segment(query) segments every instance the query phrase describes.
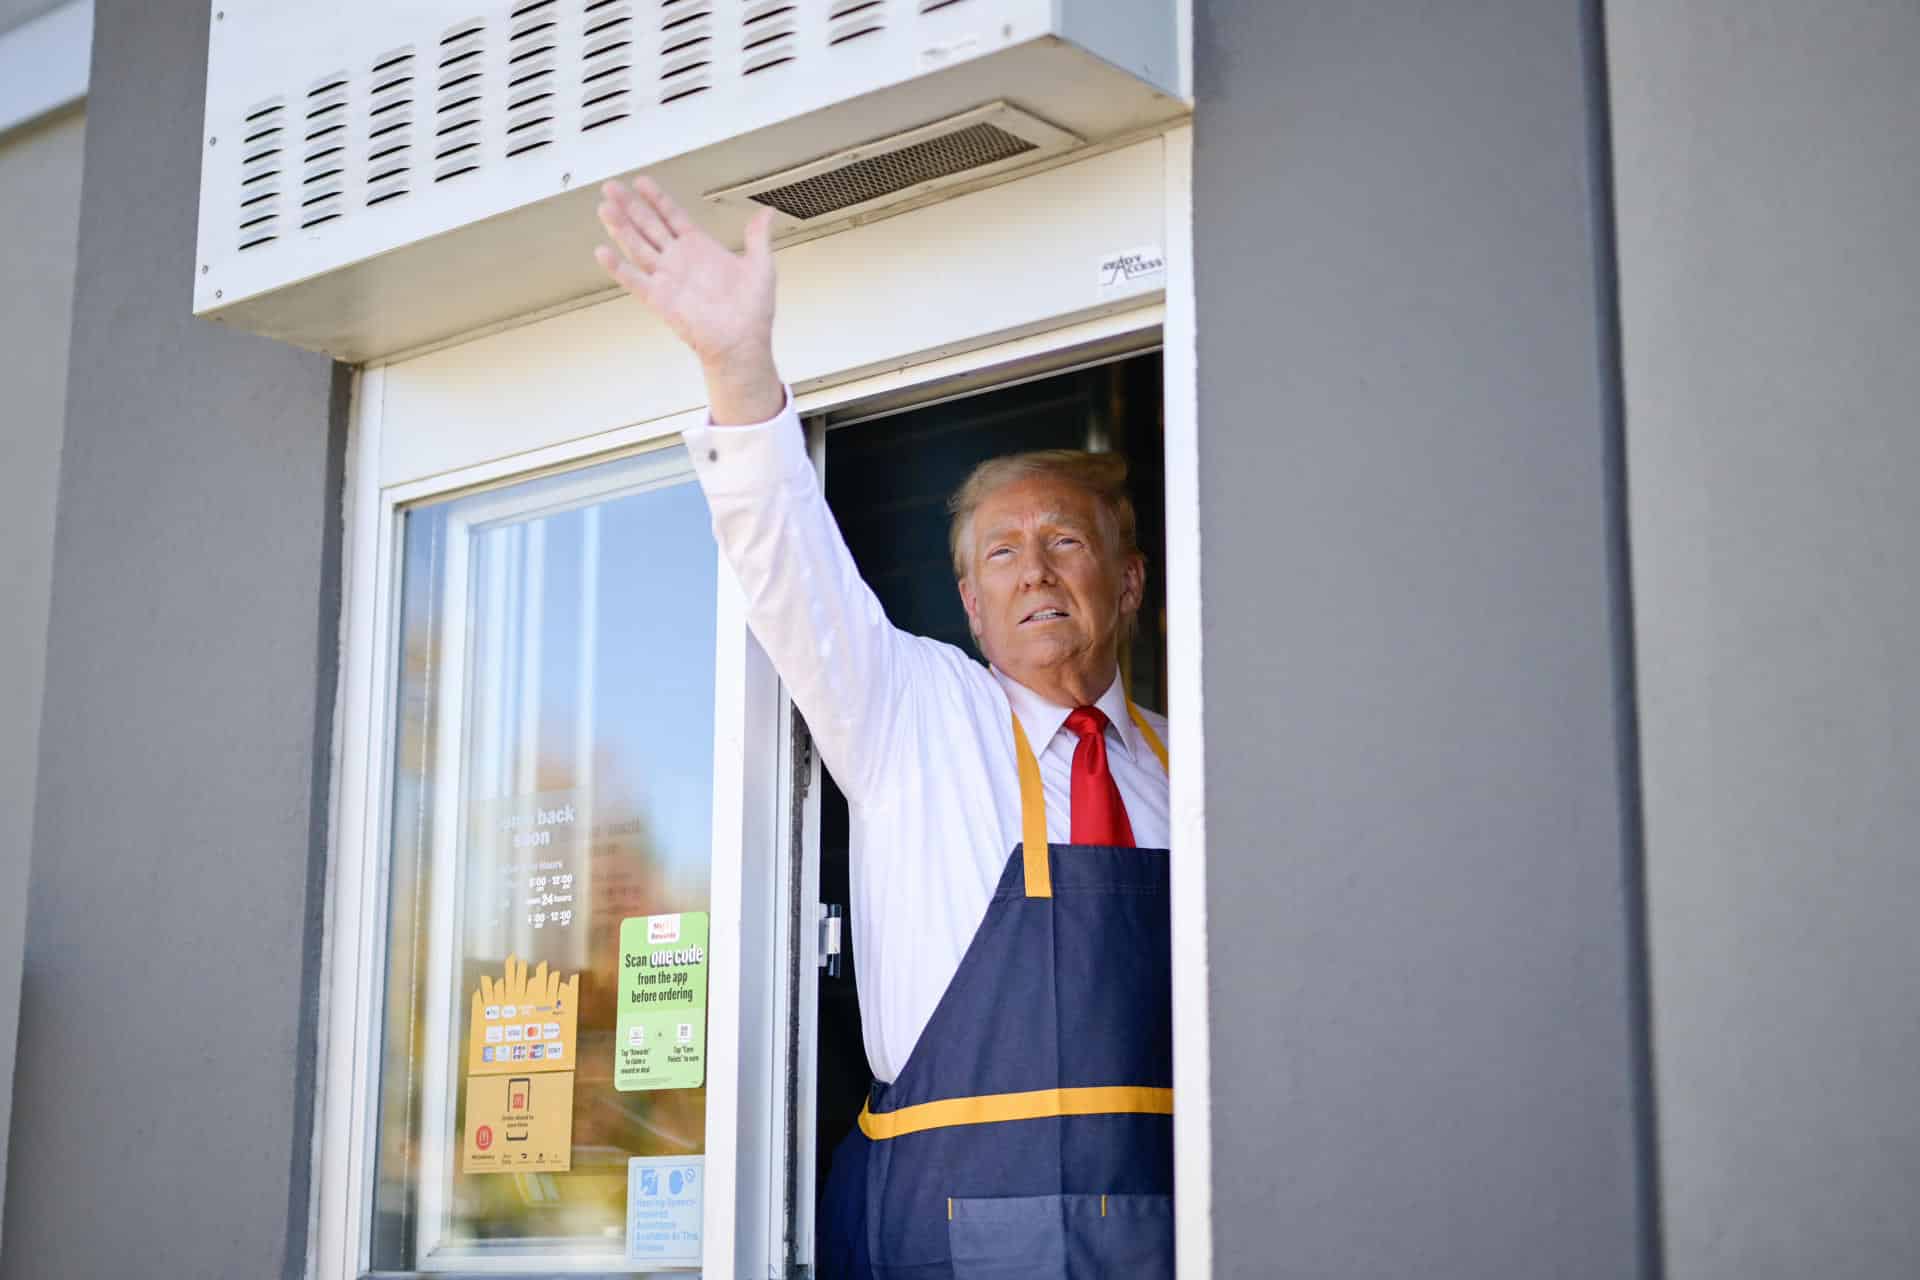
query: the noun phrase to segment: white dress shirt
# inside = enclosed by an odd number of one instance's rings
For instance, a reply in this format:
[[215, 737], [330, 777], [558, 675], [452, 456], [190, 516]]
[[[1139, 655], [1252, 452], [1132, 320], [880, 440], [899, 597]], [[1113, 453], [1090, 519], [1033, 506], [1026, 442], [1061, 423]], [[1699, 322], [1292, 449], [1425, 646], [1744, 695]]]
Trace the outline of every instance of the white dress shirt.
[[[1016, 713], [1039, 759], [1051, 841], [1067, 843], [1070, 829], [1070, 770], [1077, 737], [1063, 727], [1068, 712], [953, 646], [894, 628], [859, 573], [821, 491], [790, 399], [780, 416], [759, 426], [691, 428], [685, 437], [712, 512], [715, 534], [743, 589], [750, 625], [807, 721], [818, 748], [850, 805], [850, 905], [866, 1053], [877, 1080], [896, 1079], [961, 962], [1021, 833], [1021, 805], [1010, 717]], [[1108, 760], [1140, 848], [1169, 845], [1168, 777], [1128, 714], [1118, 680], [1096, 704], [1108, 715]], [[1145, 712], [1164, 743], [1165, 720]]]

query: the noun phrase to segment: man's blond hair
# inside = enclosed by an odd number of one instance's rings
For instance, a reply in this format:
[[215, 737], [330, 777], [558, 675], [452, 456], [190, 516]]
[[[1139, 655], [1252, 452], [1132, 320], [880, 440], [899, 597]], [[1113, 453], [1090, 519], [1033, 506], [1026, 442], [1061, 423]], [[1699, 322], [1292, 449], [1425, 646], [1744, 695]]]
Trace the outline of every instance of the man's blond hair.
[[1108, 520], [1111, 549], [1124, 558], [1137, 554], [1135, 509], [1126, 485], [1128, 464], [1121, 455], [1052, 448], [992, 458], [976, 466], [950, 500], [950, 549], [957, 578], [965, 578], [969, 571], [971, 524], [976, 509], [990, 494], [1009, 484], [1037, 476], [1065, 480], [1095, 497]]

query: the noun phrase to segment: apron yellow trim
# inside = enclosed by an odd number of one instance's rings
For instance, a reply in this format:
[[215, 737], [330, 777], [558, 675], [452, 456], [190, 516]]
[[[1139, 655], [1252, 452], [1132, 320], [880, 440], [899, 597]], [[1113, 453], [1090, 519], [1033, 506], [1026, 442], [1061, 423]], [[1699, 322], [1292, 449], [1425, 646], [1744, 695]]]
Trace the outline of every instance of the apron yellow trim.
[[[1027, 898], [1048, 898], [1052, 897], [1044, 791], [1037, 759], [1017, 715], [1014, 715], [1013, 725], [1022, 804], [1023, 858]], [[1166, 772], [1170, 772], [1169, 755], [1165, 744], [1129, 697], [1127, 703], [1129, 714]]]
[[1022, 800], [1023, 848], [1026, 894], [1030, 898], [1048, 898], [1052, 897], [1044, 792], [1037, 760], [1019, 719], [1015, 715], [1013, 723]]
[[1110, 1114], [1173, 1115], [1173, 1090], [1131, 1086], [1105, 1086], [1042, 1090], [940, 1100], [875, 1115], [864, 1105], [858, 1121], [862, 1132], [873, 1141], [886, 1140], [934, 1129], [1022, 1120]]

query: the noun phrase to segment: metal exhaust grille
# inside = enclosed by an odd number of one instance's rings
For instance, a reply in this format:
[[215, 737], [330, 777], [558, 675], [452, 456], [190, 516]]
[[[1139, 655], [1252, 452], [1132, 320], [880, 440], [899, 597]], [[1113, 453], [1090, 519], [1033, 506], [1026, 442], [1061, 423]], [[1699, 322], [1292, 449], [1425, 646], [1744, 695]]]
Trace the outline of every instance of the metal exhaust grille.
[[483, 161], [484, 57], [485, 24], [479, 19], [471, 19], [449, 28], [440, 38], [435, 75], [434, 142], [434, 182], [444, 182], [479, 169]]
[[555, 0], [528, 0], [512, 9], [507, 47], [506, 86], [507, 93], [506, 154], [509, 159], [549, 145], [556, 140], [559, 11]]
[[237, 249], [243, 251], [272, 243], [279, 238], [287, 123], [284, 99], [278, 96], [253, 106], [245, 115], [240, 132], [243, 154], [237, 224], [238, 236]]
[[589, 0], [583, 12], [583, 49], [580, 62], [581, 133], [629, 118], [634, 111], [632, 71], [635, 20], [632, 5], [611, 0]]
[[754, 193], [750, 198], [798, 220], [811, 220], [888, 196], [915, 186], [947, 178], [1038, 150], [1033, 142], [991, 124], [981, 123], [879, 155], [867, 157], [793, 183]]
[[707, 0], [661, 0], [658, 77], [660, 105], [665, 105], [710, 90], [714, 84], [714, 5]]
[[304, 128], [300, 226], [304, 230], [335, 220], [346, 214], [345, 176], [348, 165], [349, 124], [348, 75], [342, 70], [322, 78], [307, 92]]
[[368, 110], [366, 205], [375, 206], [407, 195], [411, 188], [414, 113], [413, 68], [414, 51], [410, 45], [378, 57], [372, 66]]
[[742, 13], [742, 76], [750, 76], [794, 61], [799, 53], [797, 6], [787, 0], [754, 0]]
[[835, 0], [829, 11], [828, 45], [839, 45], [858, 38], [883, 32], [887, 25], [885, 0]]

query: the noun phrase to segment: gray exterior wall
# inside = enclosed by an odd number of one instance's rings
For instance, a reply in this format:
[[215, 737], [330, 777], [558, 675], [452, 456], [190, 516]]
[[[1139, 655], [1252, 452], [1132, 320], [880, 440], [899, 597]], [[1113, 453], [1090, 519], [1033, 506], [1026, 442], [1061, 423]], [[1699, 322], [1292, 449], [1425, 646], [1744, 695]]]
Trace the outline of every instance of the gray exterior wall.
[[1617, 143], [1621, 276], [1646, 777], [1647, 852], [1669, 1272], [1678, 1280], [1861, 1279], [1920, 1276], [1920, 734], [1920, 225], [1920, 7], [1907, 0], [1806, 5], [1785, 0], [1613, 0], [1608, 6]]
[[338, 523], [344, 425], [335, 371], [326, 360], [198, 323], [189, 315], [208, 6], [200, 0], [105, 0], [98, 6], [53, 576], [18, 1057], [0, 1276], [263, 1276], [299, 1272], [305, 1248], [315, 960], [337, 614]]
[[0, 137], [0, 352], [0, 529], [0, 660], [0, 1185], [4, 1185], [23, 945], [49, 595], [56, 490], [63, 416], [85, 125], [82, 113], [75, 109]]
[[1348, 0], [1197, 0], [1195, 184], [1204, 590], [1214, 1242], [1217, 1275], [1258, 1277], [1627, 1278], [1656, 1270], [1634, 990], [1637, 846], [1606, 231], [1594, 7], [1569, 0], [1356, 4]]

